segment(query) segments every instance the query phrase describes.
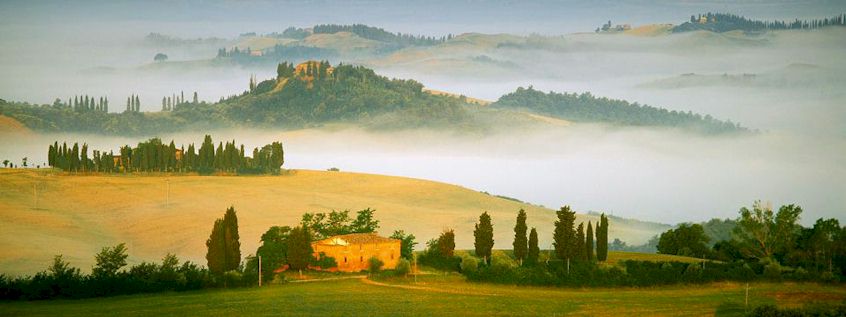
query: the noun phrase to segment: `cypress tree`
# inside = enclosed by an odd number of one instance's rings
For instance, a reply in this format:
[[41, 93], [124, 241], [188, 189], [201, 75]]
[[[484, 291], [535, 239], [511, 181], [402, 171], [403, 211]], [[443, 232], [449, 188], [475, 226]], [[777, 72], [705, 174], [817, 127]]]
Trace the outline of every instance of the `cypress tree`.
[[591, 222], [589, 221], [587, 226], [586, 235], [585, 247], [586, 249], [586, 257], [588, 261], [593, 261], [595, 260], [594, 251], [594, 233], [593, 231]]
[[55, 164], [55, 151], [54, 144], [53, 146], [52, 144], [48, 146], [48, 165], [50, 166], [54, 166]]
[[455, 235], [453, 229], [448, 229], [442, 232], [437, 241], [438, 251], [441, 257], [445, 258], [449, 258], [454, 256], [455, 244]]
[[233, 206], [232, 206], [227, 209], [223, 219], [224, 227], [225, 255], [226, 271], [235, 270], [239, 267], [241, 260], [240, 246], [237, 216]]
[[515, 234], [513, 245], [514, 255], [520, 265], [522, 265], [525, 258], [528, 250], [527, 231], [527, 227], [526, 223], [527, 217], [525, 210], [521, 208], [518, 212], [516, 223], [514, 230]]
[[311, 246], [310, 235], [306, 227], [295, 227], [290, 232], [288, 240], [288, 248], [287, 257], [288, 263], [291, 269], [300, 270], [305, 269], [311, 261], [313, 256], [313, 250]]
[[81, 148], [81, 154], [80, 152], [81, 157], [81, 161], [80, 166], [81, 164], [81, 169], [85, 172], [87, 171], [88, 163], [88, 156], [87, 151], [88, 153], [88, 147], [86, 143], [84, 143]]
[[562, 260], [572, 259], [574, 254], [573, 250], [574, 246], [575, 234], [574, 226], [575, 218], [575, 212], [571, 211], [570, 206], [563, 206], [556, 212], [558, 220], [555, 223], [553, 238], [553, 244], [556, 256]]
[[206, 260], [207, 258], [207, 263], [210, 273], [220, 275], [226, 270], [225, 258], [225, 246], [224, 231], [225, 231], [223, 219], [217, 219], [214, 224], [209, 238], [206, 243], [207, 249]]
[[577, 228], [576, 235], [574, 242], [574, 251], [573, 249], [574, 254], [573, 258], [580, 261], [586, 260], [586, 249], [584, 244], [586, 240], [585, 237], [584, 224], [580, 223]]
[[532, 228], [529, 235], [528, 242], [528, 250], [526, 260], [527, 264], [536, 264], [538, 261], [540, 251], [538, 243], [538, 237], [536, 229]]
[[482, 257], [486, 264], [489, 264], [489, 259], [491, 255], [491, 251], [494, 244], [493, 235], [493, 229], [490, 217], [487, 212], [483, 212], [479, 218], [479, 223], [475, 225], [474, 235], [475, 239], [474, 246], [476, 255]]
[[79, 159], [79, 150], [78, 143], [74, 143], [74, 145], [71, 151], [71, 169], [74, 171], [78, 171], [79, 169], [80, 164]]
[[604, 213], [600, 216], [600, 223], [597, 227], [596, 245], [597, 261], [607, 261], [608, 243], [608, 220]]

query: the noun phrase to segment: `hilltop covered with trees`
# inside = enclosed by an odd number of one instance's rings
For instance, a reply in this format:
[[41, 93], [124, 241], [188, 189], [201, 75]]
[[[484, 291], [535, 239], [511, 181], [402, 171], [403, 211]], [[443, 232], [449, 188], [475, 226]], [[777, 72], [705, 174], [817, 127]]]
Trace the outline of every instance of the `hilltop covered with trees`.
[[[320, 24], [309, 28], [289, 27], [281, 33], [276, 32], [259, 36], [264, 38], [285, 40], [280, 44], [258, 50], [247, 47], [222, 48], [218, 50], [217, 58], [231, 60], [237, 63], [246, 65], [255, 64], [271, 64], [283, 61], [290, 61], [299, 62], [314, 59], [337, 59], [348, 60], [352, 58], [363, 56], [381, 56], [408, 47], [421, 47], [437, 45], [453, 38], [452, 34], [439, 37], [408, 34], [390, 32], [381, 28], [360, 24], [345, 25], [331, 24]], [[340, 49], [332, 45], [324, 47], [311, 42], [308, 38], [341, 33], [350, 33], [363, 44], [351, 49]], [[257, 37], [252, 32], [248, 37]]]
[[702, 30], [716, 32], [742, 31], [747, 32], [757, 32], [771, 30], [787, 30], [816, 29], [835, 26], [846, 26], [846, 14], [837, 15], [820, 19], [802, 20], [796, 19], [790, 22], [784, 21], [764, 21], [756, 20], [733, 14], [723, 13], [713, 13], [709, 12], [705, 14], [692, 15], [689, 21], [674, 27], [671, 31], [676, 33]]
[[218, 104], [228, 119], [239, 122], [248, 122], [264, 126], [284, 125], [298, 127], [318, 123], [334, 121], [377, 123], [382, 127], [388, 126], [409, 127], [460, 122], [466, 118], [465, 102], [453, 97], [433, 95], [423, 91], [423, 85], [413, 80], [391, 79], [376, 74], [373, 70], [360, 66], [340, 64], [334, 67], [325, 61], [320, 62], [312, 61], [295, 66], [286, 62], [277, 66], [277, 78], [267, 80], [251, 85], [251, 90], [243, 95], [226, 99]]
[[519, 87], [515, 92], [504, 95], [490, 106], [496, 108], [525, 109], [532, 112], [576, 122], [587, 122], [606, 123], [615, 125], [638, 126], [672, 127], [711, 134], [726, 133], [748, 132], [748, 129], [730, 121], [721, 121], [710, 116], [664, 109], [620, 100], [594, 96], [589, 93], [560, 93], [552, 92], [546, 93], [530, 88]]
[[128, 96], [126, 110], [120, 113], [107, 112], [108, 100], [104, 98], [102, 103], [91, 97], [78, 98], [67, 102], [60, 100], [50, 106], [0, 101], [0, 114], [16, 119], [31, 129], [47, 132], [79, 132], [124, 135], [145, 135], [169, 132], [207, 130], [237, 127], [293, 129], [333, 122], [359, 123], [374, 128], [437, 126], [467, 120], [466, 102], [456, 97], [434, 95], [423, 91], [423, 84], [413, 80], [392, 79], [376, 74], [373, 70], [360, 66], [340, 64], [333, 67], [326, 61], [312, 61], [296, 65], [287, 62], [277, 65], [277, 77], [259, 82], [254, 78], [250, 78], [248, 89], [241, 94], [224, 98], [213, 104], [198, 101], [196, 93], [190, 101], [181, 93], [161, 98], [161, 112], [141, 112], [142, 99], [137, 95]]

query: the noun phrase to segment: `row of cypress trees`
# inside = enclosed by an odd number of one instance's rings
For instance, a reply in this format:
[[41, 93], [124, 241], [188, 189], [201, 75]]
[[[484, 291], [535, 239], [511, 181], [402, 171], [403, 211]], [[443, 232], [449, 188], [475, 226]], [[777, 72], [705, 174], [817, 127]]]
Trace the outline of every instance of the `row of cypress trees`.
[[278, 173], [284, 163], [284, 150], [281, 142], [275, 142], [253, 150], [253, 157], [247, 157], [243, 144], [238, 147], [234, 141], [219, 144], [216, 148], [210, 135], [206, 135], [198, 151], [195, 148], [194, 144], [190, 144], [187, 150], [183, 146], [177, 149], [173, 140], [168, 144], [163, 143], [161, 139], [155, 138], [140, 143], [134, 148], [128, 145], [122, 146], [117, 156], [112, 152], [93, 151], [93, 157], [89, 158], [87, 143], [80, 146], [76, 142], [69, 148], [66, 142], [60, 145], [56, 142], [48, 147], [48, 164], [66, 171], [75, 172], [147, 172], [151, 171], [162, 172], [192, 172], [209, 173], [218, 171], [257, 174], [262, 173]]
[[[571, 210], [569, 206], [565, 206], [557, 211], [558, 221], [556, 221], [553, 235], [555, 254], [558, 259], [571, 261], [607, 261], [608, 221], [606, 216], [602, 214], [594, 232], [593, 225], [589, 221], [585, 230], [584, 222], [575, 227], [575, 212]], [[540, 251], [537, 230], [533, 227], [527, 238], [528, 227], [526, 223], [527, 217], [525, 210], [521, 208], [518, 213], [514, 229], [515, 235], [513, 243], [514, 256], [520, 265], [523, 265], [524, 261], [530, 264], [537, 263]], [[484, 211], [479, 218], [479, 222], [475, 225], [474, 236], [474, 246], [476, 255], [483, 258], [484, 262], [490, 265], [490, 259], [494, 243], [493, 234], [493, 228], [490, 215]], [[594, 254], [594, 240], [596, 249]]]

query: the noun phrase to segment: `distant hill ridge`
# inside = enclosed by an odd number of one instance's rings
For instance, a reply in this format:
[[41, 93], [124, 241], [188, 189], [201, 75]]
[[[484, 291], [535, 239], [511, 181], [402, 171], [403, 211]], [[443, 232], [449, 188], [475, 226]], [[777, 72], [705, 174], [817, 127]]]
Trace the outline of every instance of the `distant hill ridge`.
[[737, 124], [697, 114], [647, 106], [620, 100], [596, 97], [590, 94], [545, 93], [521, 87], [489, 105], [484, 101], [451, 94], [424, 90], [423, 85], [413, 80], [386, 78], [365, 67], [343, 64], [333, 66], [327, 61], [309, 61], [295, 65], [287, 62], [278, 65], [276, 78], [260, 81], [251, 77], [248, 90], [213, 103], [193, 101], [175, 97], [162, 99], [162, 112], [140, 112], [140, 96], [131, 97], [133, 110], [120, 113], [101, 111], [82, 111], [58, 100], [51, 105], [33, 105], [26, 103], [0, 102], [0, 114], [13, 118], [32, 130], [50, 132], [78, 132], [123, 135], [156, 135], [169, 132], [196, 131], [244, 127], [257, 128], [295, 129], [318, 126], [330, 123], [345, 123], [373, 129], [445, 128], [459, 131], [463, 129], [480, 130], [492, 129], [504, 124], [511, 126], [524, 124], [565, 126], [580, 122], [592, 122], [626, 126], [674, 127], [707, 134], [749, 131]]
[[677, 26], [671, 30], [675, 33], [702, 30], [715, 32], [719, 33], [733, 31], [756, 32], [770, 30], [780, 30], [813, 29], [836, 26], [846, 26], [846, 14], [842, 14], [826, 18], [807, 20], [801, 20], [797, 19], [791, 22], [781, 21], [764, 21], [749, 19], [745, 17], [737, 15], [725, 13], [713, 13], [709, 12], [695, 16], [691, 16], [689, 21]]
[[643, 126], [672, 127], [710, 134], [749, 132], [748, 129], [730, 121], [721, 121], [710, 116], [664, 109], [636, 103], [602, 97], [596, 97], [589, 93], [558, 93], [552, 92], [546, 93], [536, 90], [531, 86], [527, 88], [520, 87], [514, 92], [504, 95], [497, 101], [489, 106], [493, 108], [508, 109], [523, 109], [540, 114], [575, 122], [593, 122], [629, 126]]

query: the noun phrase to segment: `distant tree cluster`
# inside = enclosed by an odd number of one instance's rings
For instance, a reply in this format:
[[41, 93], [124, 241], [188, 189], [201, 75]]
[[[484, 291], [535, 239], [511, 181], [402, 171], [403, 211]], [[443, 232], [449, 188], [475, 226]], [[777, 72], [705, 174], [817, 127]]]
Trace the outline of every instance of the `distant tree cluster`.
[[519, 87], [516, 91], [503, 96], [490, 106], [500, 108], [526, 108], [531, 111], [572, 121], [587, 122], [598, 122], [623, 125], [677, 127], [710, 134], [748, 132], [748, 129], [730, 121], [722, 121], [715, 119], [709, 115], [704, 116], [690, 112], [682, 112], [632, 103], [622, 100], [595, 97], [589, 93], [544, 93], [530, 87], [528, 88]]
[[[319, 62], [313, 61], [302, 64], [299, 70], [291, 64], [284, 63], [277, 67], [277, 78], [260, 82], [252, 93], [223, 100], [219, 105], [232, 110], [227, 112], [228, 117], [236, 121], [264, 124], [285, 124], [297, 126], [315, 122], [359, 120], [378, 120], [379, 116], [390, 113], [394, 115], [384, 121], [384, 125], [408, 126], [433, 125], [458, 122], [466, 119], [468, 115], [460, 99], [443, 96], [438, 96], [424, 92], [422, 83], [411, 80], [390, 79], [375, 74], [372, 70], [360, 66], [338, 65], [333, 68], [330, 75], [327, 71], [330, 66], [327, 61]], [[287, 80], [283, 89], [268, 93], [280, 80]]]
[[706, 234], [701, 224], [680, 224], [677, 228], [669, 230], [661, 234], [659, 240], [657, 247], [658, 252], [664, 254], [669, 254], [696, 257], [702, 258], [709, 253], [708, 243], [710, 239]]
[[349, 32], [357, 35], [363, 38], [383, 42], [392, 43], [400, 45], [428, 46], [438, 44], [446, 41], [452, 38], [451, 34], [440, 38], [398, 33], [391, 33], [381, 28], [373, 27], [362, 24], [345, 25], [327, 24], [313, 26], [313, 32], [316, 34], [331, 34], [341, 32]]
[[797, 19], [791, 22], [781, 21], [766, 21], [754, 20], [738, 15], [723, 13], [714, 13], [708, 12], [708, 13], [690, 17], [690, 21], [677, 26], [673, 28], [672, 32], [685, 32], [699, 30], [706, 30], [716, 32], [725, 32], [738, 30], [749, 32], [773, 30], [817, 29], [834, 26], [846, 26], [846, 14], [820, 19], [804, 20]]
[[191, 101], [186, 101], [184, 94], [184, 92], [180, 92], [180, 95], [174, 94], [171, 96], [166, 96], [162, 98], [162, 112], [173, 111], [183, 105], [191, 104], [195, 105], [199, 104], [198, 95], [196, 91], [193, 93], [193, 97]]
[[144, 40], [147, 44], [158, 47], [167, 46], [191, 45], [225, 43], [227, 40], [215, 37], [203, 38], [189, 39], [179, 38], [159, 33], [152, 32], [145, 36]]
[[97, 98], [86, 95], [78, 96], [79, 95], [70, 98], [65, 102], [57, 98], [54, 102], [52, 106], [56, 108], [68, 108], [73, 109], [74, 112], [101, 112], [108, 113], [108, 97], [101, 97]]
[[295, 39], [303, 39], [309, 35], [310, 33], [306, 30], [302, 28], [292, 27], [288, 27], [288, 28], [284, 30], [280, 37]]
[[133, 94], [126, 98], [127, 99], [125, 112], [128, 113], [136, 113], [140, 112], [140, 108], [141, 104], [140, 99], [138, 95]]
[[252, 157], [247, 157], [243, 144], [239, 148], [234, 141], [224, 143], [220, 142], [216, 149], [210, 135], [206, 135], [198, 150], [192, 142], [186, 151], [183, 146], [177, 149], [173, 140], [167, 145], [157, 137], [140, 143], [134, 148], [128, 145], [122, 146], [118, 155], [93, 150], [93, 156], [89, 158], [87, 143], [80, 148], [77, 142], [70, 149], [66, 143], [54, 142], [48, 149], [48, 164], [65, 171], [74, 172], [196, 172], [203, 174], [218, 172], [226, 172], [246, 174], [278, 173], [284, 163], [284, 151], [282, 143], [275, 142], [253, 150]]

